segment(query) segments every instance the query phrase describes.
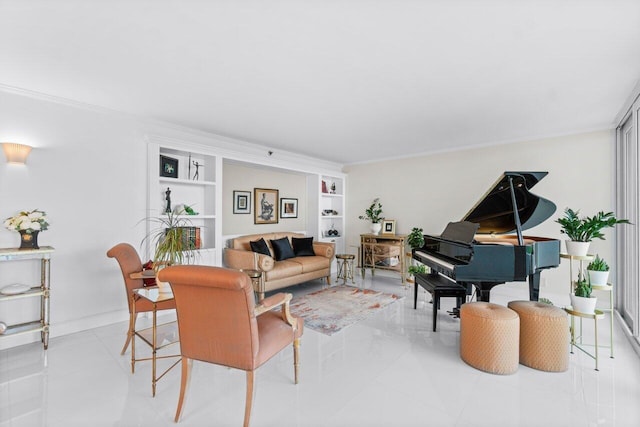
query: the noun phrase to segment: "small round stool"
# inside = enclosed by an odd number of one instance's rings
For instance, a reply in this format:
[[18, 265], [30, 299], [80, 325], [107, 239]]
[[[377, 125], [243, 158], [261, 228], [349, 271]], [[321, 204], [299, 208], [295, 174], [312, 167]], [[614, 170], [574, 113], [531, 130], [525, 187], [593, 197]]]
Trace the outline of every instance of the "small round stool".
[[355, 255], [349, 254], [336, 254], [337, 264], [337, 275], [336, 280], [343, 279], [343, 286], [347, 281], [350, 278], [352, 283], [355, 283], [353, 271], [354, 271], [354, 263]]
[[568, 316], [564, 310], [549, 304], [532, 301], [512, 301], [508, 303], [508, 307], [517, 312], [520, 318], [520, 334], [519, 359], [521, 364], [536, 369], [549, 372], [563, 372], [568, 369], [570, 336]]
[[512, 374], [517, 371], [519, 359], [519, 318], [516, 312], [506, 307], [486, 302], [474, 302], [463, 304], [460, 310], [460, 355], [463, 361], [473, 367], [483, 371], [495, 374]]

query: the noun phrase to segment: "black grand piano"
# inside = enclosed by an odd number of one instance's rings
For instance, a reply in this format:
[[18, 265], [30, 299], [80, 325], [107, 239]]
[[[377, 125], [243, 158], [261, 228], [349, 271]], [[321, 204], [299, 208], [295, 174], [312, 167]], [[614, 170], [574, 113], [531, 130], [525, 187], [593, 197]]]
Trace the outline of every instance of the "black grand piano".
[[491, 289], [497, 285], [513, 281], [529, 281], [529, 299], [536, 302], [539, 296], [540, 276], [542, 270], [558, 266], [560, 262], [560, 240], [523, 235], [522, 231], [540, 224], [550, 217], [556, 210], [555, 204], [528, 191], [545, 176], [548, 172], [504, 172], [488, 192], [465, 216], [462, 221], [449, 223], [440, 236], [425, 235], [425, 246], [412, 250], [412, 257], [430, 268], [433, 275], [445, 276], [471, 290], [471, 284], [476, 288], [478, 301], [489, 301]]

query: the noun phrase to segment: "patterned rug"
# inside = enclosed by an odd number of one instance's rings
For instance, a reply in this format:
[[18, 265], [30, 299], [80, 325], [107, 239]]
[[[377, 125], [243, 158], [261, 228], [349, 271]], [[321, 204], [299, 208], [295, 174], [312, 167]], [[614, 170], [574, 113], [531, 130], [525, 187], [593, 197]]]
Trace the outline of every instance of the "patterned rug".
[[290, 306], [292, 314], [303, 318], [307, 327], [327, 335], [331, 335], [350, 325], [369, 317], [384, 307], [402, 298], [401, 296], [376, 291], [341, 285], [328, 288], [299, 297], [294, 297]]

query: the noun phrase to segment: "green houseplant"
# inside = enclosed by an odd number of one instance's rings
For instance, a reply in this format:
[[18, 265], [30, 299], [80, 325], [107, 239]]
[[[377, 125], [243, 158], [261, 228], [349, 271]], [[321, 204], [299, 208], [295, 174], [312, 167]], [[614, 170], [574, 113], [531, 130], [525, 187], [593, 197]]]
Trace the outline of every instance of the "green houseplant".
[[378, 234], [382, 228], [381, 221], [385, 219], [382, 213], [382, 205], [379, 201], [379, 198], [375, 198], [369, 207], [365, 211], [365, 215], [360, 215], [358, 219], [366, 220], [370, 221], [372, 225], [371, 230], [373, 234]]
[[428, 272], [427, 268], [428, 267], [423, 264], [420, 264], [416, 265], [412, 265], [408, 267], [408, 273], [415, 276], [417, 274], [425, 274]]
[[[193, 227], [191, 223], [186, 217], [181, 217], [176, 213], [170, 212], [157, 217], [146, 218], [153, 226], [143, 240], [141, 244], [148, 242], [153, 249], [153, 258], [152, 256], [153, 267], [156, 272], [163, 267], [171, 265], [187, 264], [193, 261], [196, 248], [195, 243], [189, 235], [189, 229]], [[158, 286], [162, 288], [163, 284], [158, 281]]]
[[413, 249], [421, 248], [425, 244], [423, 230], [422, 228], [414, 227], [411, 231], [407, 236], [407, 242], [409, 246]]
[[592, 288], [591, 284], [581, 272], [576, 283], [575, 281], [574, 291], [571, 295], [571, 305], [574, 310], [583, 313], [594, 313], [597, 300], [595, 297], [592, 297]]
[[[420, 248], [424, 245], [424, 237], [422, 228], [414, 227], [411, 231], [407, 236], [407, 242], [411, 249], [415, 249]], [[410, 264], [407, 270], [410, 277], [406, 278], [409, 283], [413, 282], [412, 276], [414, 276], [416, 272], [419, 273], [425, 273], [427, 268], [423, 265], [415, 265], [411, 264], [413, 262], [413, 258], [410, 258]], [[412, 255], [411, 253], [408, 253], [408, 257]], [[423, 272], [421, 267], [425, 267]]]
[[606, 286], [608, 279], [610, 267], [605, 260], [596, 255], [596, 258], [588, 264], [587, 269], [588, 278], [591, 285], [602, 286]]
[[[606, 228], [612, 228], [617, 224], [627, 224], [630, 222], [625, 219], [617, 219], [613, 212], [606, 212], [601, 211], [591, 217], [580, 217], [578, 210], [566, 208], [564, 212], [564, 216], [556, 219], [556, 222], [561, 225], [561, 233], [566, 235], [569, 240], [565, 242], [567, 247], [567, 252], [571, 255], [583, 256], [587, 254], [590, 242], [594, 239], [606, 240], [602, 231]], [[576, 245], [575, 242], [581, 242]]]

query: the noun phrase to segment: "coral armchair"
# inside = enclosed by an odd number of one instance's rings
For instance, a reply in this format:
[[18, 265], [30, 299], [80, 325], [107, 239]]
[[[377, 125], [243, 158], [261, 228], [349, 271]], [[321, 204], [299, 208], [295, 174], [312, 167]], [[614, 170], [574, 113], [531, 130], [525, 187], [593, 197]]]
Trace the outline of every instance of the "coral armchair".
[[[175, 297], [181, 345], [182, 365], [181, 389], [175, 419], [176, 423], [180, 418], [193, 360], [202, 361], [247, 371], [247, 383], [244, 426], [249, 426], [252, 405], [254, 381], [254, 371], [286, 347], [293, 343], [294, 357], [294, 379], [298, 383], [299, 349], [299, 340], [303, 332], [303, 320], [288, 313], [291, 294], [279, 293], [263, 300], [256, 307], [252, 285], [248, 276], [235, 270], [206, 266], [171, 266], [160, 271], [158, 279], [170, 282]], [[282, 305], [281, 313], [270, 310]]]
[[[141, 272], [143, 269], [142, 263], [138, 254], [134, 247], [127, 243], [120, 243], [108, 250], [107, 255], [110, 258], [115, 258], [121, 269], [124, 281], [128, 306], [130, 315], [129, 327], [126, 340], [120, 355], [124, 354], [134, 334], [137, 314], [144, 312], [151, 312], [153, 309], [153, 305], [149, 300], [138, 298], [132, 301], [132, 294], [134, 289], [143, 288], [143, 279], [133, 279], [130, 277], [131, 273]], [[175, 300], [168, 300], [158, 304], [158, 310], [175, 309]], [[134, 313], [132, 304], [135, 304], [135, 317]], [[132, 361], [132, 371], [134, 366]], [[135, 360], [134, 354], [132, 359]]]

